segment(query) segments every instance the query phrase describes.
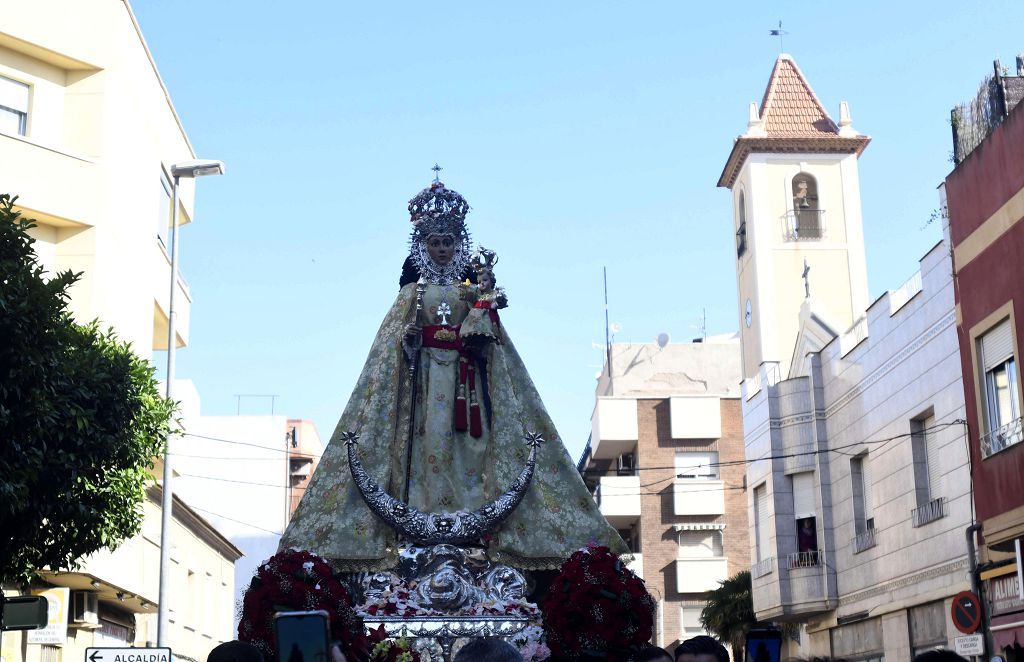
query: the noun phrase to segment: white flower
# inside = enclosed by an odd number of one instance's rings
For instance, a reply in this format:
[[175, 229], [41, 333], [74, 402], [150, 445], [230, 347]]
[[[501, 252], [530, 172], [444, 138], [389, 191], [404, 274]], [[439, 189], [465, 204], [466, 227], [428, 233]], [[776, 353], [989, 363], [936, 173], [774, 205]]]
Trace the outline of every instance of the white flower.
[[308, 561], [303, 563], [302, 567], [307, 573], [311, 573], [314, 565], [312, 561]]

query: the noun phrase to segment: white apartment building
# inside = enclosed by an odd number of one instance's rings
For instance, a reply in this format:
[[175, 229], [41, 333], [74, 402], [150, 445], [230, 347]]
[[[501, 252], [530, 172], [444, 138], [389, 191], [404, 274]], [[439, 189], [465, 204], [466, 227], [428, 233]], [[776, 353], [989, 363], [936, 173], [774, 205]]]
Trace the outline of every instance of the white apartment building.
[[760, 107], [751, 106], [747, 132], [737, 139], [719, 184], [732, 192], [743, 354], [743, 421], [749, 503], [754, 608], [759, 619], [805, 623], [799, 642], [788, 642], [791, 654], [836, 656], [852, 660], [906, 661], [924, 649], [952, 646], [955, 631], [949, 617], [952, 596], [970, 588], [965, 530], [973, 520], [949, 244], [945, 239], [921, 259], [918, 274], [868, 305], [857, 161], [870, 138], [854, 131], [846, 103], [841, 104], [839, 125], [832, 121], [791, 57], [783, 54], [777, 61]]
[[[32, 233], [40, 262], [50, 273], [69, 269], [83, 274], [71, 290], [70, 311], [79, 323], [99, 319], [144, 358], [166, 347], [168, 302], [171, 279], [168, 235], [171, 215], [170, 164], [196, 158], [127, 0], [35, 0], [10, 6], [0, 21], [0, 192], [18, 196], [17, 205], [24, 216], [38, 221]], [[53, 586], [54, 596], [64, 596], [63, 635], [43, 642], [34, 635], [5, 634], [2, 655], [11, 662], [55, 662], [81, 660], [85, 647], [93, 645], [147, 645], [155, 642], [160, 506], [155, 487], [143, 509], [142, 532], [114, 551], [92, 555], [77, 572], [43, 575], [41, 587]], [[172, 585], [180, 588], [170, 596], [171, 633], [168, 641], [179, 659], [202, 660], [217, 643], [233, 638], [231, 617], [235, 593], [234, 562], [241, 552], [198, 513], [177, 500], [172, 525]], [[183, 278], [176, 281], [177, 346], [188, 344], [191, 295]], [[178, 219], [187, 224], [193, 216], [193, 180], [180, 180]]]

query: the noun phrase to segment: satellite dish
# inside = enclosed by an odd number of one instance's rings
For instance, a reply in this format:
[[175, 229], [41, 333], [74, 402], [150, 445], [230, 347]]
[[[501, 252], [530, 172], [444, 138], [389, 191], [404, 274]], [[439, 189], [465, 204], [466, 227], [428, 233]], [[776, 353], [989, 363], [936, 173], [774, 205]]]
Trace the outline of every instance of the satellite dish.
[[670, 337], [668, 333], [663, 332], [658, 334], [656, 341], [659, 348], [664, 348], [670, 341]]

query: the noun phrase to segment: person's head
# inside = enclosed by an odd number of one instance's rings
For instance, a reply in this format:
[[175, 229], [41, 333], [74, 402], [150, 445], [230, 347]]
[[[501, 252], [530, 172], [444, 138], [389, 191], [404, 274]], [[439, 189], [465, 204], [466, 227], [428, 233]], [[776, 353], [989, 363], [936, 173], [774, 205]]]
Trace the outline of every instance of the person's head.
[[503, 640], [495, 638], [479, 638], [471, 640], [463, 646], [455, 656], [452, 662], [522, 662], [522, 657], [518, 650], [511, 644]]
[[496, 283], [496, 279], [492, 270], [484, 268], [478, 271], [478, 284], [480, 292], [484, 293], [488, 293], [493, 291]]
[[425, 240], [427, 252], [433, 262], [440, 266], [445, 266], [450, 263], [454, 255], [455, 247], [454, 237], [449, 234], [431, 234]]
[[915, 656], [914, 662], [968, 662], [965, 658], [950, 650], [946, 649], [939, 649], [924, 652]]
[[648, 645], [639, 651], [631, 657], [632, 662], [672, 662], [672, 657], [669, 653], [662, 649], [652, 645]]
[[207, 662], [264, 662], [264, 658], [260, 650], [253, 645], [245, 642], [237, 641], [229, 641], [218, 645], [211, 650], [207, 658]]
[[725, 647], [712, 637], [704, 635], [700, 635], [686, 640], [675, 649], [675, 662], [729, 662], [729, 655]]

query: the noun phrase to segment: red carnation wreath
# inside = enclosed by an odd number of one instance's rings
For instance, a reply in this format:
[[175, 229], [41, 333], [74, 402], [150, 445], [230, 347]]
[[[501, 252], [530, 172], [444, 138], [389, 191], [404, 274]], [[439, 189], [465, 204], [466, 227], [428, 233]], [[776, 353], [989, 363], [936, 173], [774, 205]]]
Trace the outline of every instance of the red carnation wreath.
[[592, 546], [576, 552], [563, 565], [553, 582], [542, 606], [547, 644], [554, 658], [570, 660], [603, 659], [628, 659], [630, 652], [649, 641], [652, 635], [655, 601], [647, 591], [644, 582], [628, 569], [617, 556], [604, 546]]
[[331, 639], [340, 643], [343, 651], [349, 659], [365, 659], [369, 653], [370, 642], [366, 635], [362, 619], [352, 608], [352, 600], [347, 590], [334, 576], [332, 569], [325, 560], [306, 551], [288, 550], [278, 553], [259, 566], [244, 597], [237, 638], [260, 649], [267, 660], [277, 659], [274, 630], [274, 613], [281, 611], [325, 610], [329, 615]]

